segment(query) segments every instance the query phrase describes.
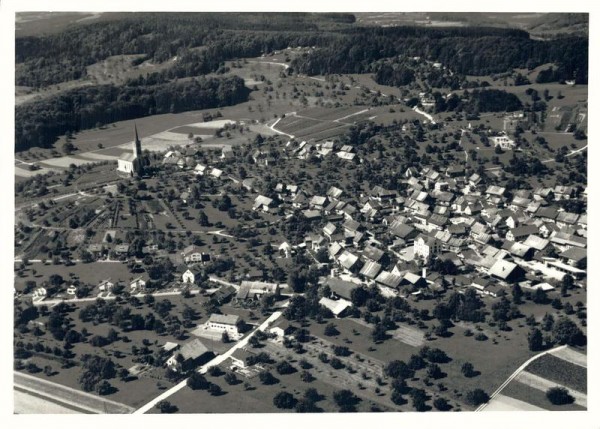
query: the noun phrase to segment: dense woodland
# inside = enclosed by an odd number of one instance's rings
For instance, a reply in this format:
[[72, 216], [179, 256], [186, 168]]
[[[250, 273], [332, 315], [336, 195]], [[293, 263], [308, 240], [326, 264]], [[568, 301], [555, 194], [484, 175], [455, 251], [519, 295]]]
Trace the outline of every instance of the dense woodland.
[[320, 31], [321, 26], [335, 28], [336, 23], [349, 23], [354, 20], [352, 15], [338, 14], [308, 14], [304, 13], [278, 14], [276, 20], [270, 13], [256, 14], [195, 14], [163, 13], [137, 15], [123, 19], [78, 26], [61, 33], [40, 37], [25, 37], [16, 39], [16, 84], [36, 88], [80, 78], [86, 76], [86, 67], [110, 56], [140, 54], [145, 56], [136, 62], [149, 60], [158, 64], [177, 56], [178, 60], [167, 74], [172, 77], [192, 76], [216, 71], [223, 62], [229, 59], [255, 56], [290, 46], [308, 46], [325, 44], [331, 37]]
[[80, 88], [68, 91], [40, 101], [17, 107], [16, 111], [15, 128], [16, 150], [24, 150], [34, 146], [49, 147], [54, 143], [57, 137], [63, 134], [96, 127], [118, 121], [158, 114], [171, 113], [232, 105], [245, 101], [249, 93], [242, 79], [236, 76], [225, 78], [200, 78], [184, 82], [165, 83], [154, 85], [128, 85], [119, 87], [112, 85], [105, 85]]
[[553, 62], [560, 64], [561, 79], [575, 79], [579, 83], [588, 83], [588, 41], [584, 38], [567, 38], [548, 41], [531, 40], [527, 32], [494, 28], [457, 28], [435, 29], [412, 27], [381, 28], [363, 28], [347, 33], [347, 37], [340, 38], [323, 47], [295, 60], [293, 64], [297, 71], [308, 74], [353, 73], [362, 73], [373, 72], [373, 63], [378, 60], [399, 55], [411, 57], [418, 56], [433, 61], [441, 62], [455, 73], [466, 75], [485, 75], [506, 72], [516, 68], [534, 68], [540, 65]]

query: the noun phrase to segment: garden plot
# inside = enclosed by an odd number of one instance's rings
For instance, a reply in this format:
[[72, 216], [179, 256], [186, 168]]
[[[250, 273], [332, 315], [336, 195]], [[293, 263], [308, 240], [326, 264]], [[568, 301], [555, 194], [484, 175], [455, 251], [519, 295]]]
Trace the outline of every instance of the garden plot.
[[425, 341], [424, 338], [424, 334], [421, 330], [405, 325], [401, 325], [398, 329], [390, 332], [393, 338], [413, 347], [419, 347], [423, 345]]

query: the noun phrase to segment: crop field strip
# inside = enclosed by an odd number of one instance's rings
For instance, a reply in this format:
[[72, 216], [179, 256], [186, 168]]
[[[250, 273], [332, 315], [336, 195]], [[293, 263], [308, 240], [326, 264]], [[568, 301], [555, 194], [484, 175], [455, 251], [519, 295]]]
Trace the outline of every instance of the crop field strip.
[[527, 371], [531, 373], [562, 385], [569, 389], [573, 389], [583, 393], [587, 393], [587, 370], [582, 367], [551, 355], [545, 355], [533, 362], [527, 367]]

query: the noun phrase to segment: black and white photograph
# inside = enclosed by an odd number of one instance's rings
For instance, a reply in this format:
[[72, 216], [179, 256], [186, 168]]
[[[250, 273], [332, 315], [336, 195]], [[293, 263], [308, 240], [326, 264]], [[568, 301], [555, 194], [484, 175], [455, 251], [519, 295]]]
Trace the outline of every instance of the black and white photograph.
[[275, 5], [213, 10], [187, 4], [169, 11], [128, 2], [107, 10], [69, 3], [70, 9], [13, 1], [0, 7], [9, 31], [3, 30], [5, 103], [3, 114], [5, 200], [13, 202], [14, 213], [5, 213], [5, 237], [14, 237], [4, 256], [6, 330], [6, 410], [16, 426], [27, 415], [108, 414], [234, 415], [259, 415], [291, 421], [290, 413], [359, 413], [361, 429], [383, 417], [388, 425], [413, 427], [442, 412], [474, 415], [493, 426], [503, 416], [541, 416], [550, 428], [564, 417], [570, 426], [594, 427], [588, 419], [599, 403], [587, 371], [597, 337], [587, 315], [598, 311], [598, 295], [588, 301], [588, 283], [598, 283], [588, 256], [588, 191], [598, 193], [588, 182], [588, 135], [594, 135], [587, 85], [600, 85], [591, 70], [590, 34], [598, 35], [590, 5], [549, 2], [550, 6], [481, 11], [481, 4], [460, 2], [462, 8], [436, 11], [436, 4], [314, 5]]

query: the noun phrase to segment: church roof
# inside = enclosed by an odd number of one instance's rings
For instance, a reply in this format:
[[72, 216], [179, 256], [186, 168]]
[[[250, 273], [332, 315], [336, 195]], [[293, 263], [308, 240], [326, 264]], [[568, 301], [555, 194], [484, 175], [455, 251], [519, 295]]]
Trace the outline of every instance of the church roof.
[[127, 152], [127, 153], [122, 154], [119, 158], [119, 160], [125, 161], [129, 161], [131, 162], [135, 160], [136, 158], [135, 154]]

